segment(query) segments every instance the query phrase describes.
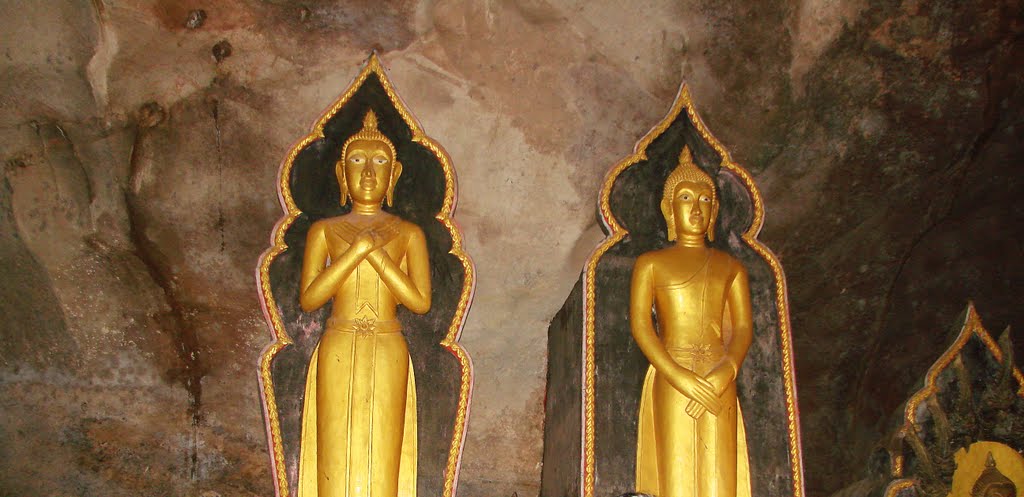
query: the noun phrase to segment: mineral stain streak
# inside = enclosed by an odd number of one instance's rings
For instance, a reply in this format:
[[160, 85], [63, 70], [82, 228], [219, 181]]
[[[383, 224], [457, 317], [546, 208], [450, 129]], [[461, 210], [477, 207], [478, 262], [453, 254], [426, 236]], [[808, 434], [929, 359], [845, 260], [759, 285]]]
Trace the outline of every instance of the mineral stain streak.
[[211, 107], [211, 114], [214, 120], [215, 135], [217, 150], [217, 171], [218, 179], [217, 183], [218, 195], [217, 207], [218, 213], [216, 227], [220, 235], [220, 250], [223, 254], [226, 248], [225, 230], [226, 220], [223, 207], [223, 151], [222, 132], [220, 122], [220, 113], [219, 100], [216, 98], [212, 98], [208, 101]]
[[169, 379], [184, 386], [188, 395], [188, 413], [191, 418], [192, 432], [188, 456], [189, 478], [194, 481], [198, 479], [198, 428], [202, 418], [202, 379], [207, 370], [202, 361], [197, 333], [189, 321], [187, 305], [176, 294], [171, 278], [163, 269], [161, 248], [146, 237], [146, 223], [141, 196], [137, 194], [141, 186], [140, 167], [137, 153], [147, 131], [163, 122], [166, 117], [164, 109], [155, 103], [148, 103], [141, 108], [138, 118], [136, 135], [131, 148], [129, 186], [125, 191], [125, 201], [129, 224], [129, 232], [135, 254], [143, 264], [149, 276], [161, 289], [169, 310], [153, 316], [160, 328], [170, 332], [177, 346], [176, 350], [181, 366], [168, 372]]

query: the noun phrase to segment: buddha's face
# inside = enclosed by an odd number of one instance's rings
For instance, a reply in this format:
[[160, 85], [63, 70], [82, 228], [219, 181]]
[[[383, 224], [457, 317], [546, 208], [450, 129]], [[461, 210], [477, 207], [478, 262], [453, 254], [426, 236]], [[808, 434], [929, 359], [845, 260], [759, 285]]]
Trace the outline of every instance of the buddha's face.
[[345, 159], [345, 179], [349, 194], [354, 202], [362, 204], [380, 204], [385, 197], [389, 188], [394, 162], [394, 158], [390, 149], [386, 143], [374, 140], [357, 140], [350, 143], [347, 149]]
[[678, 234], [703, 237], [707, 232], [712, 219], [713, 207], [712, 196], [713, 192], [709, 186], [702, 183], [683, 181], [676, 185], [673, 197], [672, 210], [675, 226]]

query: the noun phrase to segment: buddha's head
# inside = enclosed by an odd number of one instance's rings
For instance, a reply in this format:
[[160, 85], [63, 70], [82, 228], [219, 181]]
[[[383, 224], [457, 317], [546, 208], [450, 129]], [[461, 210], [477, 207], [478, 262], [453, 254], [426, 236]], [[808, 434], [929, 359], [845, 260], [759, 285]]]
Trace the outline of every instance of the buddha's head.
[[719, 208], [716, 187], [711, 177], [695, 164], [688, 146], [684, 148], [679, 157], [679, 163], [666, 180], [661, 203], [661, 209], [667, 224], [669, 241], [676, 240], [679, 234], [701, 237], [705, 236], [713, 242], [715, 223]]
[[976, 481], [971, 491], [971, 497], [1016, 497], [1017, 493], [1015, 484], [996, 468], [996, 463], [991, 452], [987, 454], [986, 468]]
[[385, 198], [389, 207], [393, 202], [393, 190], [402, 171], [402, 164], [396, 160], [396, 151], [390, 140], [377, 129], [377, 119], [372, 110], [366, 113], [361, 130], [347, 139], [343, 146], [341, 156], [336, 165], [336, 173], [340, 189], [342, 205], [346, 204], [349, 198], [357, 205], [379, 205]]

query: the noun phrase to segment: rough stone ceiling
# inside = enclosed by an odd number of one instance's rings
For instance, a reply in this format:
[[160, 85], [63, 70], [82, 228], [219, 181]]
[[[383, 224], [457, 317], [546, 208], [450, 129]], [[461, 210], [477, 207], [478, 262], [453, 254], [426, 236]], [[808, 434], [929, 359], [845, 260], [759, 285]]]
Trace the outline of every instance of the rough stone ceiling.
[[[857, 479], [894, 410], [946, 343], [947, 329], [970, 298], [992, 330], [1021, 322], [1024, 208], [1020, 207], [1024, 52], [1019, 1], [934, 2], [850, 1], [652, 1], [631, 9], [612, 1], [243, 1], [2, 1], [0, 53], [0, 148], [4, 164], [0, 193], [0, 432], [0, 488], [13, 495], [270, 495], [272, 491], [255, 376], [256, 357], [269, 338], [256, 297], [252, 270], [280, 213], [275, 190], [277, 167], [291, 145], [347, 85], [371, 49], [378, 50], [401, 94], [429, 134], [449, 150], [459, 175], [460, 203], [456, 214], [480, 277], [463, 340], [476, 365], [477, 383], [460, 485], [461, 495], [535, 495], [539, 479], [546, 327], [599, 236], [593, 202], [601, 177], [667, 109], [684, 78], [708, 126], [761, 185], [769, 212], [762, 238], [780, 256], [789, 278], [809, 496], [826, 495]], [[206, 11], [205, 21], [185, 27], [195, 8]]]

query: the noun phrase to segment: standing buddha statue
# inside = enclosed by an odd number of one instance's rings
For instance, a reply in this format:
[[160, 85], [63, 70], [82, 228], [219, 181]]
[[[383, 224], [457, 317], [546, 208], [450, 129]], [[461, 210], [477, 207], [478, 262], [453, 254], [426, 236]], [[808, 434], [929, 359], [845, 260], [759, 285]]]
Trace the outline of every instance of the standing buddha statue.
[[377, 129], [377, 118], [371, 110], [365, 116], [362, 129], [345, 141], [336, 169], [342, 205], [351, 200], [353, 209], [347, 214], [314, 222], [308, 232], [302, 268], [300, 299], [301, 308], [308, 313], [333, 300], [332, 312], [308, 367], [302, 418], [298, 497], [414, 497], [416, 488], [416, 402], [413, 370], [396, 311], [399, 304], [420, 315], [431, 308], [431, 284], [426, 240], [420, 227], [382, 210], [384, 200], [391, 206], [395, 185], [402, 171], [392, 142]]
[[[668, 239], [676, 244], [640, 255], [633, 266], [630, 301], [631, 333], [650, 363], [641, 394], [636, 474], [636, 491], [661, 497], [749, 497], [751, 492], [745, 435], [736, 393], [736, 378], [752, 340], [752, 315], [747, 270], [733, 256], [707, 246], [706, 240], [713, 240], [714, 226], [719, 207], [716, 186], [710, 176], [696, 166], [688, 148], [683, 149], [677, 166], [665, 183], [661, 208], [668, 227]], [[657, 313], [657, 333], [652, 318], [652, 307]]]

